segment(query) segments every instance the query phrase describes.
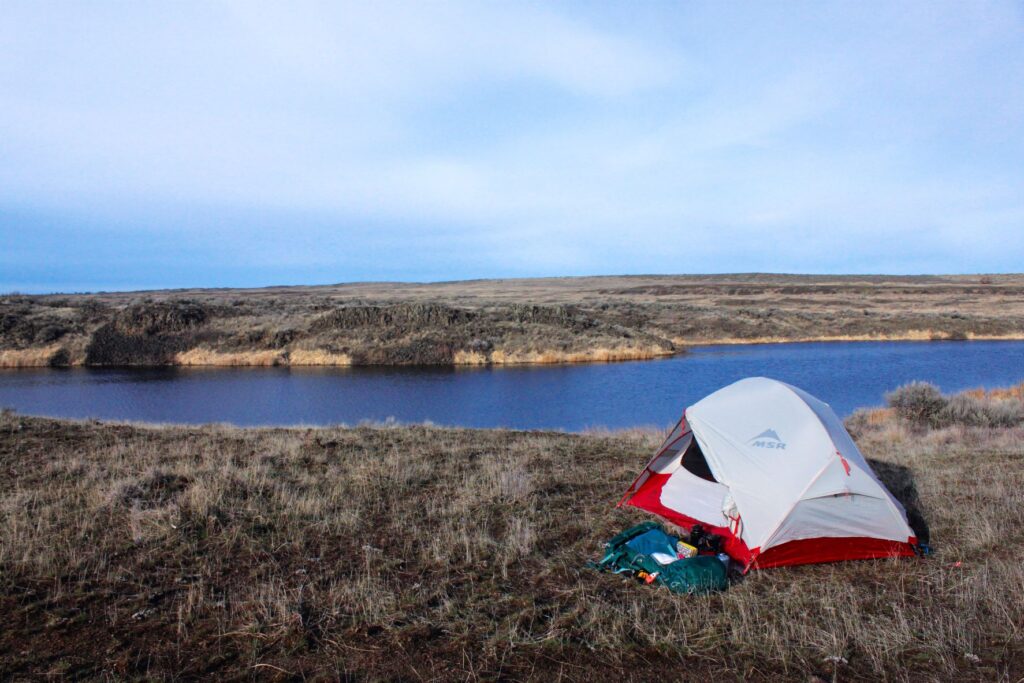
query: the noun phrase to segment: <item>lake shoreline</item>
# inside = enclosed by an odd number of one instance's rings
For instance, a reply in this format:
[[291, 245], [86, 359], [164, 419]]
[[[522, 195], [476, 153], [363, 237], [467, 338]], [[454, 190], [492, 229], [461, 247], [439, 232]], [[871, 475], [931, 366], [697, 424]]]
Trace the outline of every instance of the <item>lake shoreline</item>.
[[171, 363], [111, 365], [76, 362], [62, 364], [51, 361], [60, 348], [50, 348], [0, 351], [0, 369], [34, 369], [52, 367], [129, 369], [134, 368], [186, 367], [421, 367], [537, 366], [629, 362], [669, 358], [685, 354], [688, 350], [719, 346], [744, 346], [823, 343], [958, 342], [1024, 341], [1024, 333], [999, 335], [967, 334], [963, 336], [943, 336], [928, 330], [899, 334], [888, 334], [798, 337], [723, 338], [691, 341], [675, 340], [681, 347], [671, 351], [625, 348], [599, 349], [577, 352], [547, 350], [523, 353], [499, 353], [492, 357], [470, 352], [457, 354], [450, 363], [425, 365], [355, 364], [348, 355], [314, 354], [283, 354], [272, 351], [235, 353], [217, 353], [202, 349], [194, 349], [181, 353]]

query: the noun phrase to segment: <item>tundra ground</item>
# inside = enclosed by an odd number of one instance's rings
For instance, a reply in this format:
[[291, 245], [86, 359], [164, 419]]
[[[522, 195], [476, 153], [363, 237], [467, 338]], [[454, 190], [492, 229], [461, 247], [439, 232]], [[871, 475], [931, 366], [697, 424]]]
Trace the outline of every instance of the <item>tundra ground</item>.
[[936, 553], [927, 558], [867, 561], [756, 571], [720, 595], [686, 597], [583, 568], [609, 536], [646, 517], [635, 510], [615, 510], [614, 503], [656, 447], [661, 435], [642, 431], [577, 434], [400, 426], [306, 429], [238, 429], [224, 426], [182, 427], [60, 421], [3, 413], [0, 426], [0, 678], [19, 681], [47, 677], [166, 680], [205, 677], [221, 680], [614, 680], [821, 678], [828, 680], [1019, 680], [1024, 674], [1024, 438], [1023, 427], [914, 426], [888, 409], [854, 415], [849, 426], [881, 477], [929, 536]]

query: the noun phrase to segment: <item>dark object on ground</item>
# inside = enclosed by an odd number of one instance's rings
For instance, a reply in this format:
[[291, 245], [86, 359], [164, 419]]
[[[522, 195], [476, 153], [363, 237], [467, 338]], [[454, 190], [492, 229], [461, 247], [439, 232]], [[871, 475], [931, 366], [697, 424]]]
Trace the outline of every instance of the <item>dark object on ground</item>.
[[707, 532], [701, 524], [694, 524], [690, 531], [689, 538], [689, 543], [698, 549], [698, 553], [716, 555], [722, 551], [722, 539], [719, 535]]

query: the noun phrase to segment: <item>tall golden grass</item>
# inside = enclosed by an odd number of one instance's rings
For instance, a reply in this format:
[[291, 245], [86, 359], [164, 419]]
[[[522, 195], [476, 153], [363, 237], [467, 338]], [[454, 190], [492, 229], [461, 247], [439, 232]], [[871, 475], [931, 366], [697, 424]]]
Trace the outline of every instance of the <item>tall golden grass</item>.
[[[729, 345], [791, 343], [826, 342], [883, 341], [931, 341], [947, 339], [950, 335], [942, 331], [927, 329], [914, 329], [910, 330], [882, 333], [835, 335], [811, 335], [734, 337], [730, 336], [716, 337], [712, 336], [687, 338], [681, 337], [673, 337], [673, 343], [680, 345]], [[964, 335], [967, 340], [988, 341], [1015, 341], [1024, 340], [1024, 333], [986, 334], [968, 332]]]
[[202, 348], [196, 348], [175, 355], [175, 364], [186, 366], [278, 366], [284, 365], [299, 366], [348, 366], [352, 364], [352, 358], [347, 354], [338, 354], [318, 349], [297, 349], [286, 352], [275, 350], [264, 350], [237, 352], [223, 352]]
[[274, 366], [284, 364], [285, 359], [282, 352], [274, 350], [260, 350], [236, 352], [221, 352], [203, 348], [195, 348], [176, 354], [175, 364], [183, 366]]
[[20, 368], [47, 367], [55, 355], [61, 348], [59, 344], [49, 346], [24, 349], [12, 349], [0, 350], [0, 368]]
[[475, 351], [460, 350], [455, 352], [453, 359], [453, 365], [485, 365], [491, 363], [488, 354]]
[[474, 351], [459, 351], [454, 355], [453, 364], [458, 365], [488, 365], [548, 364], [599, 362], [614, 362], [632, 360], [644, 360], [672, 355], [676, 352], [653, 346], [627, 346], [625, 347], [605, 348], [601, 347], [579, 351], [546, 350], [534, 351], [512, 351], [497, 349], [488, 354]]
[[975, 398], [981, 399], [1000, 400], [1010, 400], [1015, 399], [1020, 400], [1024, 400], [1024, 382], [1011, 387], [987, 389], [980, 388], [969, 390], [964, 393]]
[[343, 353], [334, 353], [320, 349], [294, 349], [288, 352], [287, 361], [287, 365], [298, 366], [348, 366], [352, 364], [352, 359], [350, 355]]

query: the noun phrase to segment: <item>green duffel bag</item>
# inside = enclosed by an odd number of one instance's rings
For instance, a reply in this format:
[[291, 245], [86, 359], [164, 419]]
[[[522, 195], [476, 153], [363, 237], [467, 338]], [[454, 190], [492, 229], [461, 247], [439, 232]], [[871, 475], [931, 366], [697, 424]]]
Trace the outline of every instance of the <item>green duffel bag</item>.
[[667, 586], [672, 592], [694, 594], [726, 590], [728, 586], [728, 578], [725, 565], [716, 556], [697, 556], [692, 558], [678, 560], [670, 564], [658, 567], [656, 580]]

